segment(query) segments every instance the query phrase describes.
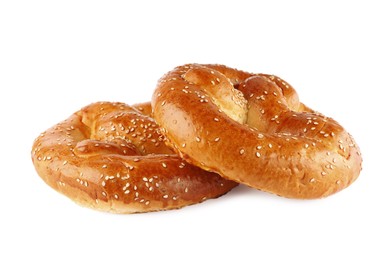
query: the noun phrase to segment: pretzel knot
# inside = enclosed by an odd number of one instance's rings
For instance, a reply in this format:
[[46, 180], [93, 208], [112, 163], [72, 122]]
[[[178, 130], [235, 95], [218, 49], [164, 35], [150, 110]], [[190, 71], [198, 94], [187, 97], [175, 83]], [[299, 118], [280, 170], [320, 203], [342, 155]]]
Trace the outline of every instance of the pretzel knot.
[[55, 189], [82, 205], [101, 210], [119, 213], [131, 213], [173, 209], [200, 202], [210, 198], [221, 196], [238, 184], [224, 179], [217, 174], [206, 172], [194, 166], [187, 164], [164, 145], [162, 136], [158, 132], [158, 127], [155, 121], [150, 117], [151, 109], [150, 104], [142, 104], [134, 107], [119, 103], [102, 102], [89, 105], [74, 114], [69, 118], [41, 134], [33, 144], [32, 159], [38, 173], [45, 182]]
[[359, 176], [362, 161], [359, 149], [351, 136], [336, 121], [310, 109], [300, 102], [297, 93], [288, 83], [276, 76], [263, 74], [253, 74], [218, 65], [207, 65], [191, 64], [175, 68], [161, 78], [155, 91], [152, 102], [155, 117], [170, 145], [189, 162], [206, 170], [216, 172], [224, 177], [257, 189], [292, 198], [318, 198], [330, 195], [350, 185]]

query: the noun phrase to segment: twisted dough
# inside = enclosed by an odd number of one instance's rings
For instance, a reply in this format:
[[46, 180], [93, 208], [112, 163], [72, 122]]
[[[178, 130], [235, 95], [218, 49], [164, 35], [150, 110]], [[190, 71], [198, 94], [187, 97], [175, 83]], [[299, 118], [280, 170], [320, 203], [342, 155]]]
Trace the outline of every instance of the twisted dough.
[[207, 172], [186, 163], [171, 151], [162, 141], [162, 136], [157, 131], [158, 127], [155, 122], [150, 116], [151, 110], [150, 104], [143, 104], [132, 107], [121, 103], [102, 102], [89, 105], [74, 114], [69, 118], [48, 130], [39, 136], [33, 145], [32, 160], [40, 177], [50, 186], [80, 204], [100, 210], [121, 213], [131, 213], [173, 209], [200, 202], [210, 198], [221, 196], [238, 184], [225, 180], [216, 174]]
[[191, 64], [175, 68], [161, 78], [155, 91], [152, 102], [154, 115], [169, 143], [187, 161], [204, 169], [218, 173], [224, 177], [261, 190], [292, 198], [315, 198], [324, 197], [341, 190], [351, 184], [358, 176], [361, 170], [361, 155], [358, 147], [351, 136], [334, 120], [311, 110], [301, 103], [295, 90], [287, 83], [276, 76], [261, 74], [253, 74], [218, 65], [207, 65]]

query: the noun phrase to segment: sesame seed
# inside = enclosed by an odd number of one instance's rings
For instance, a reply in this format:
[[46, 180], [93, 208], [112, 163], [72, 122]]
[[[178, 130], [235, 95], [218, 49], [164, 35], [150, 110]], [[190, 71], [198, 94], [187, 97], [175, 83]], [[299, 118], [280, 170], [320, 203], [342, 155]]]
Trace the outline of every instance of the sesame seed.
[[213, 140], [216, 142], [217, 142], [221, 139], [218, 137]]
[[261, 154], [258, 152], [256, 152], [256, 157], [259, 158], [260, 158]]
[[214, 121], [219, 122], [220, 120], [218, 118], [214, 118]]
[[148, 182], [148, 178], [144, 177], [143, 176], [143, 181], [146, 182]]
[[164, 168], [168, 168], [167, 167], [166, 163], [162, 163], [162, 165]]
[[164, 195], [163, 198], [166, 199], [169, 197], [168, 195]]
[[321, 175], [324, 176], [326, 175], [326, 172], [321, 172]]
[[311, 178], [313, 179], [310, 179], [310, 183], [314, 183], [315, 182], [315, 178]]
[[244, 148], [243, 150], [242, 148], [239, 153], [241, 154], [239, 155], [243, 155], [245, 152]]
[[186, 187], [184, 191], [186, 192], [184, 193], [188, 193], [188, 187]]
[[271, 143], [268, 145], [270, 149], [271, 148], [273, 147]]
[[202, 140], [198, 137], [196, 137], [196, 141], [199, 142]]

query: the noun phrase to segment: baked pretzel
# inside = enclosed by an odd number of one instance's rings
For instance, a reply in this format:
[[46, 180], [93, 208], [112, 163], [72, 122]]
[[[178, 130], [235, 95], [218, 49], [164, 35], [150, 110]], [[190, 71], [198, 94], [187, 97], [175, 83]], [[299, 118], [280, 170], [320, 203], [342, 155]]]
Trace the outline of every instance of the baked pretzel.
[[263, 74], [253, 74], [218, 65], [207, 65], [191, 64], [176, 68], [162, 77], [159, 81], [152, 100], [153, 114], [168, 142], [185, 160], [206, 170], [216, 172], [224, 177], [251, 187], [286, 197], [307, 199], [324, 197], [339, 191], [348, 186], [357, 178], [361, 170], [362, 158], [358, 147], [351, 136], [336, 121], [310, 109], [300, 102], [297, 93], [288, 83], [276, 76]]
[[204, 171], [183, 161], [166, 146], [157, 130], [158, 126], [150, 116], [151, 110], [150, 103], [132, 106], [121, 103], [102, 102], [89, 105], [74, 114], [69, 118], [48, 130], [39, 136], [33, 145], [32, 160], [39, 175], [50, 186], [81, 205], [100, 210], [118, 213], [132, 213], [174, 209], [223, 195], [238, 184], [224, 179], [218, 175]]

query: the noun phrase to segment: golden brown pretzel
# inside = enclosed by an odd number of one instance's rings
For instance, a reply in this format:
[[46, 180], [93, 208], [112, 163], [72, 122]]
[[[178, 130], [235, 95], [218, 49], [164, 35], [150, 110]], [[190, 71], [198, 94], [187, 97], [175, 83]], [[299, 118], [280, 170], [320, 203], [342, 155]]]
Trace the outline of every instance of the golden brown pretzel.
[[353, 139], [337, 122], [310, 109], [300, 102], [297, 94], [291, 86], [280, 78], [271, 75], [247, 73], [219, 65], [207, 65], [191, 64], [176, 68], [161, 78], [153, 96], [152, 105], [155, 117], [171, 146], [188, 161], [204, 169], [219, 173], [222, 176], [261, 190], [292, 198], [316, 198], [328, 196], [350, 185], [358, 176], [361, 170], [361, 154]]
[[221, 196], [238, 184], [225, 180], [216, 174], [207, 172], [186, 163], [175, 154], [163, 143], [161, 134], [157, 131], [158, 126], [150, 116], [151, 110], [150, 103], [143, 104], [132, 107], [121, 103], [102, 102], [89, 105], [74, 114], [69, 118], [48, 130], [39, 136], [33, 145], [32, 158], [37, 171], [43, 180], [49, 185], [78, 203], [95, 209], [119, 213], [131, 213], [173, 209], [200, 202], [206, 199]]

